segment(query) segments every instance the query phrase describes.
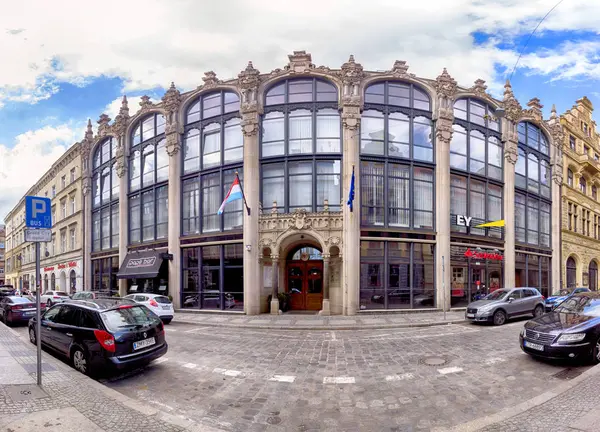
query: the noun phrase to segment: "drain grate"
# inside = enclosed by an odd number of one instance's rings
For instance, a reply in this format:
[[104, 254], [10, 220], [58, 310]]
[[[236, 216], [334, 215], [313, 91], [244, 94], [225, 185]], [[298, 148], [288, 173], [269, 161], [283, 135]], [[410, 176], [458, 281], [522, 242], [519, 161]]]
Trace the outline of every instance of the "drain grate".
[[428, 366], [441, 366], [446, 364], [450, 361], [444, 357], [440, 357], [436, 356], [437, 357], [429, 357], [421, 358], [418, 363]]
[[561, 371], [560, 371], [552, 376], [558, 379], [565, 380], [570, 380], [575, 378], [582, 374], [586, 369], [584, 368], [567, 368]]
[[9, 385], [5, 387], [7, 394], [13, 402], [26, 401], [35, 399], [39, 399], [49, 397], [44, 390], [34, 384], [22, 384], [20, 385]]

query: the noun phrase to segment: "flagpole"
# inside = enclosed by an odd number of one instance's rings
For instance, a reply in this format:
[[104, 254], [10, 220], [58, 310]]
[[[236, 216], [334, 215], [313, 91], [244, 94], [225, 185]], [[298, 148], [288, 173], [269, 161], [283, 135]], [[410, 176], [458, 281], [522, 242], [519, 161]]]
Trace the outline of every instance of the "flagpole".
[[235, 174], [237, 179], [240, 186], [240, 190], [242, 191], [242, 195], [245, 207], [246, 207], [247, 213], [249, 217], [251, 215], [251, 211], [247, 204], [245, 196], [245, 194], [241, 185], [241, 182], [239, 178], [238, 172], [236, 170]]

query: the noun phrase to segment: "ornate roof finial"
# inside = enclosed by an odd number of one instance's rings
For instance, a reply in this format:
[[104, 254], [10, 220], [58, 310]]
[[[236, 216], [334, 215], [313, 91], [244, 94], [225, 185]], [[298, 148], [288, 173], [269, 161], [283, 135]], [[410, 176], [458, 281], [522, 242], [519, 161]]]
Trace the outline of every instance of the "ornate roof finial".
[[85, 135], [85, 139], [90, 140], [90, 142], [93, 138], [93, 132], [91, 119], [88, 118], [88, 121]]
[[487, 96], [487, 85], [485, 85], [485, 80], [481, 79], [477, 79], [474, 84], [474, 86], [470, 90], [479, 95], [483, 95]]
[[150, 101], [150, 97], [146, 95], [143, 95], [140, 100], [139, 104], [141, 108], [141, 111], [144, 111], [152, 108], [153, 107], [153, 103]]
[[173, 81], [168, 89], [162, 98], [163, 105], [166, 113], [172, 113], [177, 111], [179, 107], [181, 100], [181, 96]]
[[391, 70], [391, 73], [396, 77], [404, 77], [409, 76], [408, 72], [407, 72], [409, 68], [405, 61], [401, 60], [396, 60]]
[[293, 51], [293, 54], [288, 55], [289, 62], [285, 69], [290, 70], [296, 72], [303, 72], [306, 70], [312, 69], [316, 66], [312, 62], [312, 56], [304, 50], [298, 51]]
[[435, 88], [439, 96], [443, 96], [451, 100], [453, 99], [457, 89], [457, 82], [451, 76], [445, 67], [442, 72], [436, 79]]
[[512, 87], [508, 78], [504, 87], [505, 88], [503, 100], [503, 106], [505, 110], [505, 117], [512, 122], [516, 123], [521, 116], [522, 112], [522, 107], [516, 99], [512, 90]]
[[103, 113], [104, 114], [101, 114], [98, 121], [97, 120], [98, 125], [99, 125], [97, 130], [98, 136], [105, 136], [110, 129], [110, 127], [109, 123], [111, 119], [107, 114]]
[[253, 88], [258, 86], [260, 73], [258, 70], [253, 67], [252, 61], [249, 61], [245, 69], [238, 74], [239, 83], [243, 90], [244, 89]]
[[550, 118], [553, 119], [557, 118], [557, 113], [555, 104], [553, 104], [551, 110], [551, 114]]
[[122, 103], [120, 108], [118, 118], [119, 116], [123, 119], [127, 119], [129, 117], [129, 113], [128, 102], [126, 95], [124, 95], [122, 99]]
[[526, 111], [528, 115], [529, 115], [540, 122], [543, 118], [542, 111], [543, 105], [541, 105], [539, 98], [535, 97], [534, 96], [526, 105], [530, 108], [526, 110]]
[[209, 88], [214, 87], [219, 84], [220, 81], [219, 81], [215, 72], [213, 71], [209, 71], [204, 73], [205, 76], [202, 79], [204, 83], [203, 87], [205, 88]]

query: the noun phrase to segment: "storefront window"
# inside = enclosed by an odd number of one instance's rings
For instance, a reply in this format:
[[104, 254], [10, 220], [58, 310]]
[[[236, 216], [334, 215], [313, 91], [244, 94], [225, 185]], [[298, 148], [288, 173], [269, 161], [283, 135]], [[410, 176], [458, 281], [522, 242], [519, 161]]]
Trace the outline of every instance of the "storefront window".
[[182, 308], [193, 308], [227, 310], [243, 310], [243, 244], [231, 244], [229, 245], [216, 245], [183, 249], [182, 284]]
[[434, 306], [435, 302], [434, 259], [434, 245], [408, 242], [394, 242], [362, 241], [361, 246], [361, 266], [360, 309], [369, 309], [425, 308]]
[[551, 285], [550, 268], [551, 257], [547, 256], [517, 252], [515, 266], [515, 287], [530, 287], [538, 289], [546, 298], [549, 294]]
[[[105, 258], [92, 260], [92, 291], [98, 291], [106, 295], [111, 296], [119, 293], [117, 274], [119, 270], [119, 259], [116, 257]], [[55, 278], [53, 274], [51, 278]]]

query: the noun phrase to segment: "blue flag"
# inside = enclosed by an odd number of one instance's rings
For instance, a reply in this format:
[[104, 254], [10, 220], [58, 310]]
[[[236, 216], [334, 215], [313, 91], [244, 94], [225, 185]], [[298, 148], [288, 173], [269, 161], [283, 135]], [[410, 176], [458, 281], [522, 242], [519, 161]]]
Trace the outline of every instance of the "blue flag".
[[348, 200], [347, 203], [350, 207], [350, 211], [353, 212], [353, 203], [355, 195], [355, 180], [354, 165], [353, 167], [351, 181]]

